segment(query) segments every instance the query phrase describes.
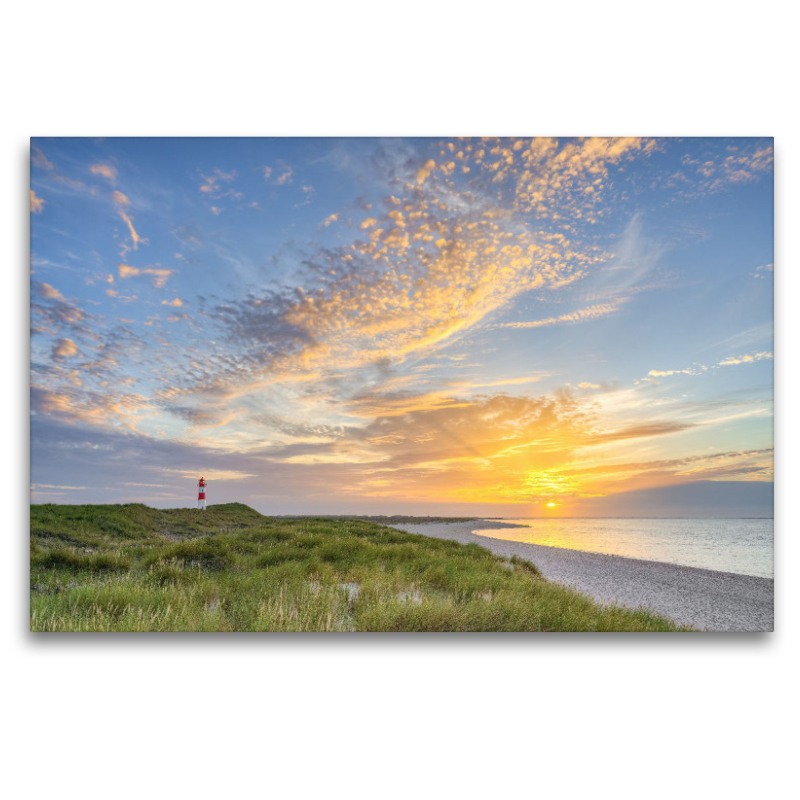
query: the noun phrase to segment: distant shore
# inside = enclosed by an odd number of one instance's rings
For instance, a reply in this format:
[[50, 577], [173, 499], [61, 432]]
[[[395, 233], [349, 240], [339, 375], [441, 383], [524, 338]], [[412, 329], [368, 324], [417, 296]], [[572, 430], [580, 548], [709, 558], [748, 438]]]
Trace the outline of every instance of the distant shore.
[[428, 516], [394, 515], [333, 515], [329, 514], [313, 515], [307, 514], [303, 515], [270, 515], [275, 519], [307, 519], [311, 517], [338, 520], [363, 520], [391, 526], [402, 525], [419, 525], [465, 523], [477, 523], [476, 527], [486, 528], [491, 527], [496, 529], [505, 528], [521, 528], [525, 525], [495, 520], [490, 521], [483, 518], [473, 517], [450, 517]]
[[534, 563], [548, 580], [570, 586], [604, 604], [618, 604], [633, 608], [646, 607], [679, 623], [710, 631], [727, 632], [773, 631], [774, 627], [774, 583], [772, 579], [587, 552], [479, 536], [472, 530], [518, 527], [512, 524], [479, 519], [455, 522], [433, 521], [424, 523], [421, 518], [408, 518], [411, 522], [384, 523], [409, 533], [476, 544], [504, 557], [518, 556]]

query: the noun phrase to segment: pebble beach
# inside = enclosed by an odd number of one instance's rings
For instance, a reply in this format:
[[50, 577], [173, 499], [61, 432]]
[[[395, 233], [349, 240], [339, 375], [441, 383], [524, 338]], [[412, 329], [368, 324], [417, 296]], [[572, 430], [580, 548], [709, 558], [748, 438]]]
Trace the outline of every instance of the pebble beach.
[[721, 632], [758, 632], [774, 630], [774, 583], [772, 579], [560, 548], [479, 536], [473, 531], [515, 526], [494, 521], [474, 520], [467, 522], [412, 524], [396, 524], [392, 526], [405, 532], [478, 545], [506, 558], [516, 556], [534, 563], [548, 580], [569, 586], [601, 603], [648, 608], [677, 622], [701, 630]]

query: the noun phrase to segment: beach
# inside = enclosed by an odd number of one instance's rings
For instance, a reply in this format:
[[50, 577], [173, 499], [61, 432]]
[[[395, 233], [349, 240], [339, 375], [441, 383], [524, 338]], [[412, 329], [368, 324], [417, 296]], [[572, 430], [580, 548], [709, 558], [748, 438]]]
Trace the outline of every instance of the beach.
[[745, 632], [772, 631], [774, 627], [774, 583], [772, 579], [656, 562], [485, 537], [476, 534], [472, 531], [516, 526], [495, 521], [474, 520], [467, 522], [412, 524], [396, 524], [391, 526], [409, 533], [476, 544], [506, 558], [516, 556], [534, 563], [548, 580], [569, 586], [601, 603], [622, 605], [633, 608], [646, 607], [675, 621], [702, 630], [721, 632]]

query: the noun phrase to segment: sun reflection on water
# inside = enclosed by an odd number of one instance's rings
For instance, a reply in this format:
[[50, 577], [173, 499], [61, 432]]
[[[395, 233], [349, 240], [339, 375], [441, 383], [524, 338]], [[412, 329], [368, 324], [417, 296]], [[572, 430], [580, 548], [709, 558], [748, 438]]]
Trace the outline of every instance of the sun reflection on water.
[[567, 549], [679, 564], [714, 570], [769, 577], [773, 576], [773, 519], [588, 519], [571, 518], [550, 519], [542, 517], [533, 519], [513, 519], [503, 520], [523, 527], [495, 529], [475, 529], [474, 533], [485, 537]]

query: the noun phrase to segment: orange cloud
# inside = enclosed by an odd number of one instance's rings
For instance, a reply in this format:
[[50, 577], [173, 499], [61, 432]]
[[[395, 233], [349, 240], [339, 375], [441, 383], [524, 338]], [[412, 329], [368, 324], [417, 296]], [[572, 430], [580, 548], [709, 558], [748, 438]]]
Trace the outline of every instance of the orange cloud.
[[45, 202], [42, 198], [40, 198], [36, 195], [34, 190], [30, 190], [30, 212], [38, 214], [42, 213]]
[[60, 292], [49, 284], [45, 283], [39, 283], [39, 290], [42, 296], [47, 299], [51, 299], [63, 301], [65, 299]]
[[123, 264], [118, 264], [119, 277], [124, 279], [125, 278], [133, 277], [138, 275], [141, 273], [140, 269], [130, 266]]
[[[573, 466], [578, 450], [595, 437], [596, 417], [567, 395], [546, 397], [511, 397], [504, 395], [477, 398], [471, 401], [433, 393], [426, 396], [387, 397], [378, 417], [359, 434], [358, 462], [364, 463], [372, 453], [372, 465], [362, 480], [353, 481], [352, 492], [368, 496], [400, 496], [411, 499], [430, 499], [458, 501], [528, 503], [541, 494], [568, 494], [579, 490], [579, 483], [561, 473]], [[407, 407], [395, 406], [397, 401], [407, 401]], [[326, 452], [336, 452], [339, 448], [335, 445]]]
[[339, 219], [339, 213], [333, 213], [326, 218], [321, 224], [321, 227], [328, 227]]
[[62, 359], [75, 356], [78, 352], [78, 347], [71, 339], [63, 338], [58, 341], [54, 347], [52, 353], [54, 359]]
[[[607, 257], [595, 248], [570, 239], [561, 232], [532, 231], [518, 222], [518, 207], [487, 207], [472, 191], [460, 192], [452, 183], [452, 176], [431, 169], [422, 184], [408, 182], [384, 202], [385, 210], [358, 223], [370, 236], [319, 254], [318, 270], [326, 278], [314, 287], [304, 287], [266, 304], [258, 298], [231, 305], [220, 311], [240, 344], [253, 349], [240, 376], [226, 374], [224, 380], [211, 378], [202, 387], [228, 392], [239, 379], [244, 384], [235, 391], [245, 395], [247, 383], [257, 388], [266, 374], [312, 373], [335, 363], [340, 370], [352, 370], [385, 358], [399, 364], [412, 356], [451, 342], [523, 292], [560, 289], [578, 280]], [[494, 177], [503, 169], [511, 182], [521, 177], [527, 165], [541, 162], [552, 181], [548, 186], [548, 209], [568, 215], [570, 193], [558, 189], [558, 180], [595, 182], [608, 172], [609, 166], [646, 147], [643, 139], [610, 139], [597, 142], [582, 140], [560, 148], [556, 140], [537, 140], [506, 144], [500, 140], [487, 141], [483, 159], [466, 146], [456, 152]], [[615, 312], [624, 301], [624, 297], [547, 319], [509, 324], [514, 327], [530, 327], [583, 321]], [[291, 347], [279, 338], [291, 336]], [[263, 340], [266, 331], [275, 345]]]
[[425, 163], [417, 172], [415, 177], [417, 184], [422, 185], [436, 167], [435, 161], [429, 158]]
[[153, 285], [157, 288], [163, 288], [170, 276], [174, 274], [174, 270], [159, 268], [147, 268], [141, 269], [120, 263], [118, 267], [119, 278], [124, 279], [144, 275], [152, 276], [153, 280]]
[[140, 237], [134, 227], [131, 218], [124, 212], [120, 210], [119, 215], [127, 225], [129, 229], [133, 246], [133, 250], [137, 250], [139, 242], [147, 243], [147, 240]]
[[117, 172], [116, 168], [110, 165], [97, 163], [90, 166], [89, 171], [93, 174], [102, 176], [113, 183], [116, 180]]
[[126, 206], [130, 205], [130, 199], [124, 194], [116, 189], [112, 193], [113, 200], [116, 204]]

